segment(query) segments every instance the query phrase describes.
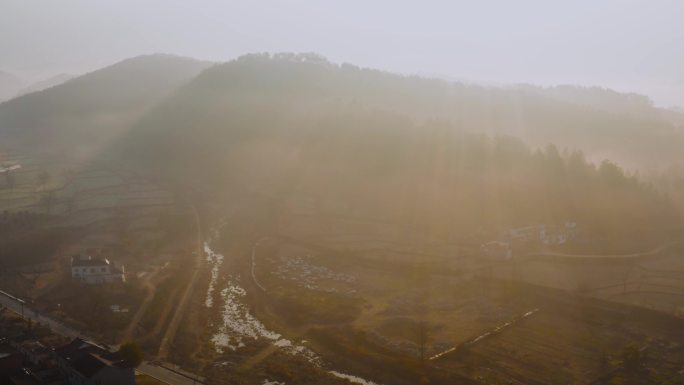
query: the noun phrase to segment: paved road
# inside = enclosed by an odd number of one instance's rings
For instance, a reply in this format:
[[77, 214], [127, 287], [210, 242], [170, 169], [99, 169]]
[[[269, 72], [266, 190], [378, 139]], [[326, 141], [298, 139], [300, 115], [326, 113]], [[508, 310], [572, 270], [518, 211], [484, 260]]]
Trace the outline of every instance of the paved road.
[[149, 362], [143, 362], [137, 369], [138, 372], [149, 376], [168, 384], [177, 385], [196, 385], [203, 384], [202, 379], [198, 377], [192, 378], [193, 374], [182, 375], [170, 369], [153, 364]]
[[27, 319], [30, 319], [34, 322], [38, 322], [46, 326], [54, 332], [63, 336], [73, 338], [80, 337], [84, 337], [80, 332], [67, 326], [60, 322], [39, 313], [32, 309], [27, 304], [22, 305], [21, 301], [10, 294], [0, 290], [0, 305], [4, 306]]

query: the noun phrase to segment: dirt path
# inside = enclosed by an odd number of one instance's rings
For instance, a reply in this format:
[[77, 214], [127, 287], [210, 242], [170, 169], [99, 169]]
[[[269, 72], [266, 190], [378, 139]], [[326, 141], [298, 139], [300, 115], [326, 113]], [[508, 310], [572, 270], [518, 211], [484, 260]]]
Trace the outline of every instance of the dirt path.
[[180, 290], [174, 290], [167, 300], [167, 301], [161, 315], [157, 321], [154, 328], [151, 332], [146, 338], [154, 337], [162, 332], [163, 328], [172, 312], [175, 304], [179, 296]]
[[156, 292], [156, 286], [152, 282], [160, 270], [158, 269], [146, 276], [143, 284], [147, 291], [147, 295], [140, 306], [127, 327], [122, 334], [120, 339], [121, 343], [132, 340], [136, 329], [155, 296]]
[[523, 256], [529, 258], [537, 258], [552, 257], [582, 260], [580, 259], [634, 259], [657, 256], [666, 250], [670, 248], [684, 243], [684, 239], [680, 239], [665, 244], [649, 251], [639, 253], [625, 254], [594, 255], [590, 254], [576, 254], [554, 253], [534, 253]]
[[191, 205], [196, 224], [197, 232], [197, 248], [195, 258], [195, 266], [190, 280], [183, 293], [176, 310], [162, 339], [157, 356], [159, 360], [165, 360], [168, 356], [169, 350], [173, 343], [181, 321], [186, 311], [193, 291], [198, 279], [204, 256], [203, 244], [204, 240], [201, 225], [199, 213], [195, 205]]

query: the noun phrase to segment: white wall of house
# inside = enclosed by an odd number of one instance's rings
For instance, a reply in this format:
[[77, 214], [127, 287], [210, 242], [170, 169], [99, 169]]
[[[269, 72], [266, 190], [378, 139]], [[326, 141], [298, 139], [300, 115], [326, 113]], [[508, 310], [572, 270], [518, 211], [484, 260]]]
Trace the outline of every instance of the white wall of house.
[[119, 269], [114, 268], [106, 259], [100, 264], [96, 264], [88, 266], [82, 266], [77, 264], [71, 267], [71, 274], [73, 279], [89, 284], [97, 284], [119, 282], [125, 282], [123, 266]]

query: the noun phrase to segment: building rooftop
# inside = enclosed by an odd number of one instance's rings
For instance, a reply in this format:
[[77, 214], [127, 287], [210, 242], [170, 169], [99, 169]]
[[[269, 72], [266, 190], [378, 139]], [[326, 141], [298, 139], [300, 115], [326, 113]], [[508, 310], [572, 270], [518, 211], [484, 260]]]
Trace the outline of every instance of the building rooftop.
[[98, 353], [108, 353], [107, 348], [89, 341], [84, 340], [80, 338], [76, 338], [69, 343], [55, 349], [55, 353], [66, 360], [68, 360], [82, 354], [93, 352]]
[[26, 352], [30, 352], [31, 354], [38, 355], [51, 355], [51, 350], [38, 341], [34, 340], [28, 340], [22, 342], [18, 344], [21, 349]]
[[106, 266], [110, 265], [110, 261], [105, 258], [93, 258], [90, 256], [82, 256], [78, 255], [72, 257], [71, 264], [72, 267], [93, 267]]
[[118, 353], [109, 351], [104, 347], [88, 341], [77, 338], [70, 343], [59, 348], [55, 349], [55, 353], [64, 360], [69, 363], [72, 368], [88, 379], [105, 367], [125, 367], [124, 362]]

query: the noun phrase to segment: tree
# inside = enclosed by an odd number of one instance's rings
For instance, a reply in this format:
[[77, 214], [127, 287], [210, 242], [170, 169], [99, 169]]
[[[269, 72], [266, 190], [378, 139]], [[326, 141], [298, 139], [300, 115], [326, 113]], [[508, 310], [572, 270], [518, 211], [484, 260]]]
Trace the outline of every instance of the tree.
[[4, 175], [6, 182], [7, 187], [12, 191], [15, 185], [15, 178], [12, 171], [13, 171], [12, 166], [13, 165], [6, 163], [2, 163], [4, 164], [0, 164], [0, 169]]
[[71, 196], [65, 200], [65, 209], [66, 213], [71, 214], [76, 208], [76, 201], [75, 196]]
[[75, 175], [75, 171], [73, 169], [69, 168], [65, 168], [62, 172], [62, 174], [66, 180], [67, 182], [71, 182], [74, 178]]
[[647, 359], [647, 354], [645, 350], [640, 348], [635, 344], [630, 344], [625, 347], [621, 352], [622, 364], [625, 370], [631, 372], [638, 370], [644, 366]]
[[419, 353], [419, 357], [421, 364], [424, 364], [426, 357], [426, 352], [429, 341], [430, 343], [429, 326], [425, 320], [421, 320], [416, 323], [416, 340], [418, 348]]
[[138, 366], [142, 363], [143, 359], [143, 354], [139, 346], [134, 342], [128, 342], [121, 345], [118, 352], [126, 365], [134, 368]]
[[41, 195], [40, 202], [41, 205], [44, 206], [47, 214], [50, 214], [56, 199], [55, 191], [53, 190], [49, 190], [51, 191], [46, 191]]
[[16, 182], [14, 174], [9, 170], [8, 169], [5, 173], [5, 177], [7, 186], [10, 190], [11, 191], [13, 191], [16, 184]]
[[431, 338], [429, 324], [426, 319], [428, 311], [428, 298], [429, 288], [431, 281], [430, 267], [424, 263], [420, 263], [415, 267], [414, 272], [413, 283], [420, 291], [415, 300], [414, 307], [414, 311], [418, 318], [415, 322], [415, 341], [418, 349], [419, 359], [422, 366], [426, 362], [426, 352]]
[[45, 188], [46, 184], [50, 181], [51, 177], [51, 175], [46, 171], [42, 171], [42, 172], [38, 174], [36, 178], [36, 182], [41, 186], [41, 190], [45, 190]]

